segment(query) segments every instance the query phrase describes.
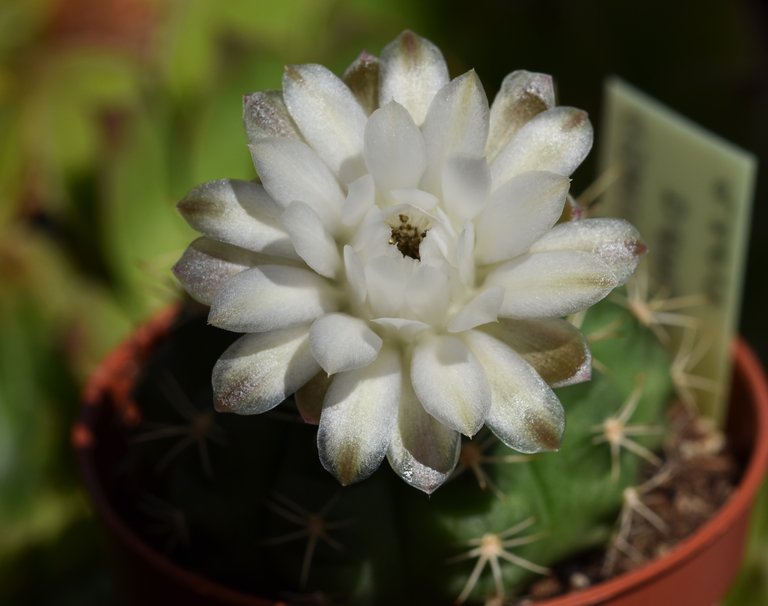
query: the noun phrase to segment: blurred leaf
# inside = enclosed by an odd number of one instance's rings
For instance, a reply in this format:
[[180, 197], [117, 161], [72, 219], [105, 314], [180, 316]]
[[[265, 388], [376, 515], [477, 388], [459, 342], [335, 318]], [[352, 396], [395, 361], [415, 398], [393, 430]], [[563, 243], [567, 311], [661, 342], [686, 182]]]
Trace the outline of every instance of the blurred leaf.
[[169, 270], [195, 235], [185, 223], [175, 209], [176, 199], [170, 194], [169, 181], [170, 155], [187, 153], [183, 147], [174, 148], [174, 142], [169, 139], [167, 119], [158, 110], [151, 114], [147, 111], [136, 115], [125, 144], [116, 152], [114, 163], [106, 177], [102, 218], [99, 226], [108, 262], [118, 281], [120, 297], [133, 319], [140, 319], [178, 296], [178, 285]]
[[49, 63], [41, 75], [26, 107], [22, 108], [26, 129], [28, 151], [37, 150], [47, 162], [50, 171], [60, 176], [64, 171], [81, 170], [96, 163], [101, 149], [100, 119], [107, 109], [132, 107], [136, 103], [138, 91], [138, 66], [122, 56], [87, 48], [67, 52]]

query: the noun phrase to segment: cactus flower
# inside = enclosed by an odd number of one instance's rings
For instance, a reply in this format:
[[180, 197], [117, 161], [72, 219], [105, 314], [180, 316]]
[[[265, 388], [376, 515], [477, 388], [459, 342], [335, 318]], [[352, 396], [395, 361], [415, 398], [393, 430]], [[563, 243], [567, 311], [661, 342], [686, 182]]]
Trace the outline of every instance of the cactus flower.
[[183, 217], [204, 236], [193, 242], [173, 269], [190, 296], [210, 306], [210, 324], [244, 334], [221, 357], [212, 372], [216, 409], [248, 414], [267, 412], [293, 394], [308, 418], [317, 405], [317, 442], [321, 464], [345, 485], [373, 474], [385, 457], [403, 480], [429, 494], [448, 478], [457, 463], [462, 435], [473, 436], [485, 425], [508, 447], [526, 453], [557, 449], [565, 426], [564, 411], [552, 388], [589, 379], [591, 358], [584, 336], [562, 317], [588, 308], [630, 277], [644, 248], [635, 229], [625, 221], [608, 219], [560, 220], [568, 200], [569, 177], [591, 149], [593, 131], [584, 111], [556, 105], [551, 77], [519, 70], [508, 75], [491, 106], [474, 70], [450, 80], [444, 58], [436, 45], [408, 31], [385, 47], [379, 59], [364, 52], [340, 78], [316, 63], [285, 68], [282, 91], [257, 92], [244, 98], [244, 122], [259, 182], [216, 180], [195, 188], [178, 204]]

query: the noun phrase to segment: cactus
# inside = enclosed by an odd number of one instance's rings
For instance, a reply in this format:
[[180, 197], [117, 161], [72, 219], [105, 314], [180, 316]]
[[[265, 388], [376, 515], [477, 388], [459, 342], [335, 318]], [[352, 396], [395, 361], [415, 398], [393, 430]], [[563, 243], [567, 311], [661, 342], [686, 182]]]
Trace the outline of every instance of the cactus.
[[[617, 461], [620, 473], [615, 477], [610, 445], [598, 442], [603, 421], [615, 417], [633, 396], [640, 395], [626, 426], [626, 437], [650, 449], [657, 450], [663, 436], [660, 431], [632, 437], [632, 427], [663, 427], [671, 386], [669, 358], [652, 333], [622, 306], [607, 300], [589, 310], [582, 325], [587, 336], [611, 326], [611, 337], [593, 343], [593, 354], [607, 366], [590, 381], [558, 390], [569, 422], [559, 452], [508, 459], [515, 453], [485, 432], [463, 444], [484, 449], [473, 461], [481, 465], [483, 482], [460, 464], [453, 477], [430, 497], [408, 486], [384, 466], [366, 481], [342, 488], [316, 458], [316, 427], [303, 422], [291, 398], [276, 412], [246, 417], [217, 415], [206, 457], [184, 430], [157, 436], [162, 429], [192, 427], [195, 415], [210, 412], [211, 390], [207, 377], [218, 353], [233, 339], [231, 334], [205, 325], [200, 317], [181, 319], [171, 338], [153, 357], [138, 384], [135, 397], [142, 403], [144, 422], [136, 428], [123, 469], [128, 477], [148, 477], [148, 499], [136, 499], [133, 486], [125, 485], [128, 519], [134, 519], [147, 540], [182, 564], [242, 590], [294, 601], [325, 596], [333, 604], [384, 604], [406, 599], [424, 604], [477, 603], [499, 594], [506, 598], [516, 595], [541, 571], [569, 557], [607, 545], [624, 500], [624, 489], [637, 484], [644, 458], [622, 446]], [[509, 556], [492, 548], [500, 544]]]
[[[398, 601], [441, 604], [505, 600], [563, 558], [605, 545], [642, 464], [658, 465], [665, 405], [670, 395], [670, 362], [654, 334], [653, 315], [637, 314], [638, 306], [602, 300], [630, 277], [646, 249], [634, 227], [621, 220], [589, 219], [568, 193], [569, 176], [591, 148], [592, 129], [583, 111], [555, 106], [552, 80], [546, 75], [513, 71], [490, 108], [474, 71], [450, 81], [439, 49], [408, 31], [384, 49], [381, 60], [363, 53], [341, 80], [317, 64], [286, 67], [283, 92], [256, 93], [245, 98], [246, 132], [262, 184], [219, 180], [195, 188], [178, 206], [186, 220], [205, 235], [191, 244], [174, 271], [192, 297], [211, 307], [207, 321], [227, 333], [189, 320], [156, 355], [136, 392], [145, 407], [145, 425], [137, 429], [126, 466], [158, 480], [126, 515], [143, 520], [179, 562], [238, 588], [299, 603], [389, 604]], [[562, 317], [578, 313], [583, 335]]]

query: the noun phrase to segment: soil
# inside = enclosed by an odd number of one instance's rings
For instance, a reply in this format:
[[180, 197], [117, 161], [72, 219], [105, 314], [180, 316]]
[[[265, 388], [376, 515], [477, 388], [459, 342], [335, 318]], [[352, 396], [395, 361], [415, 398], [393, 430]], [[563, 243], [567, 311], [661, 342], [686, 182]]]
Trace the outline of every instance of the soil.
[[555, 567], [549, 575], [533, 583], [525, 596], [513, 602], [516, 606], [523, 606], [585, 588], [634, 569], [664, 554], [706, 522], [726, 501], [739, 480], [740, 466], [730, 450], [724, 435], [709, 420], [698, 417], [683, 404], [678, 403], [669, 408], [670, 432], [664, 448], [663, 465], [659, 467], [649, 465], [644, 469], [641, 484], [625, 491], [625, 503], [608, 550], [580, 555]]

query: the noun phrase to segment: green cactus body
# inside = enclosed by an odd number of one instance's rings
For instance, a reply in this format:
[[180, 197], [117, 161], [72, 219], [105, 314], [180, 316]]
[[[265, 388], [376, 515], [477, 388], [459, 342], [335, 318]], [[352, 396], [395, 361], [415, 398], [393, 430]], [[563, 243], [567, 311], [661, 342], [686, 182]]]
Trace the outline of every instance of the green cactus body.
[[[671, 386], [668, 357], [651, 333], [637, 323], [627, 310], [611, 302], [602, 302], [587, 312], [583, 326], [584, 334], [612, 333], [593, 344], [593, 356], [605, 369], [587, 382], [557, 390], [567, 414], [567, 429], [559, 452], [535, 454], [523, 461], [507, 461], [513, 453], [484, 430], [473, 442], [481, 448], [482, 489], [473, 470], [466, 468], [429, 497], [408, 486], [385, 467], [363, 482], [342, 488], [321, 466], [316, 457], [316, 427], [302, 423], [290, 409], [251, 417], [216, 415], [215, 423], [225, 439], [205, 446], [211, 473], [207, 473], [200, 445], [180, 450], [172, 439], [134, 440], [125, 465], [137, 466], [149, 478], [147, 491], [184, 515], [189, 541], [174, 541], [171, 555], [182, 564], [242, 590], [279, 597], [297, 603], [380, 604], [406, 599], [424, 604], [448, 604], [460, 597], [471, 604], [496, 595], [500, 583], [506, 598], [517, 594], [537, 573], [516, 564], [521, 557], [535, 569], [549, 567], [570, 556], [607, 544], [622, 505], [624, 488], [636, 484], [643, 459], [622, 447], [616, 464], [620, 473], [614, 478], [610, 445], [596, 442], [602, 422], [618, 414], [635, 391], [641, 396], [626, 425], [662, 427]], [[172, 421], [177, 415], [168, 404], [167, 376], [172, 374], [200, 412], [209, 411], [211, 395], [205, 366], [212, 363], [232, 336], [195, 322], [182, 327], [177, 338], [159, 353], [136, 391], [147, 421]], [[133, 494], [132, 518], [150, 541], [167, 550], [169, 543], [152, 530], [157, 522], [134, 503], [142, 501]], [[492, 543], [495, 535], [510, 555], [477, 565], [483, 537]], [[190, 351], [189, 343], [210, 340], [210, 359], [194, 363], [179, 354]], [[652, 450], [659, 448], [663, 436], [660, 431], [646, 436], [626, 436]], [[169, 459], [168, 454], [173, 447], [180, 451]], [[148, 435], [140, 426], [136, 436]]]

